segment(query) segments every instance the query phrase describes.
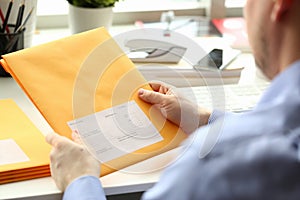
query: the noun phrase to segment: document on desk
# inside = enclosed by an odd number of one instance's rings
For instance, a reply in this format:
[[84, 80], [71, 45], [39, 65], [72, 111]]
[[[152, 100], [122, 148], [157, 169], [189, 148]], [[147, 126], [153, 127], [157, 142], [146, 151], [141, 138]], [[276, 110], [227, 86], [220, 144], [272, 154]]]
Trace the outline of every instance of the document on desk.
[[0, 120], [1, 124], [0, 129], [0, 184], [7, 183], [41, 177], [50, 176], [49, 163], [50, 163], [49, 156], [51, 146], [46, 143], [44, 136], [36, 126], [32, 122], [13, 99], [0, 99]]
[[68, 124], [72, 130], [78, 132], [83, 142], [92, 153], [102, 162], [106, 162], [126, 154], [131, 153], [137, 150], [163, 140], [163, 139], [159, 132], [139, 107], [135, 101], [131, 101], [84, 117], [68, 122]]

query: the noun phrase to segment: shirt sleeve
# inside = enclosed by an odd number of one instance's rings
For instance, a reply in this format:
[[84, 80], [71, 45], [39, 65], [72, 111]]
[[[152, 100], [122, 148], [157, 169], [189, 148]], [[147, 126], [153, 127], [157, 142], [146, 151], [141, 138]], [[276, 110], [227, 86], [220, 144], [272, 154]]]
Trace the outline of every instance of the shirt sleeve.
[[106, 200], [105, 194], [100, 181], [99, 178], [92, 176], [81, 176], [73, 181], [66, 189], [63, 196], [63, 200], [72, 200], [76, 199], [85, 200]]
[[213, 110], [208, 120], [208, 124], [210, 124], [217, 120], [218, 118], [223, 117], [226, 113], [223, 111], [217, 110]]

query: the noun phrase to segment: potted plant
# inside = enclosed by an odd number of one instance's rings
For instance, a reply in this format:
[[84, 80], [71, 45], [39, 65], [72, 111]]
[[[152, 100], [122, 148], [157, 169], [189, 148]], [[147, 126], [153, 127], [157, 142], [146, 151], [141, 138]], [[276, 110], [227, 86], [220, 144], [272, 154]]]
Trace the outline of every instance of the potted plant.
[[113, 15], [113, 8], [116, 2], [120, 1], [118, 0], [67, 0], [69, 4], [69, 26], [71, 30], [72, 35], [73, 34], [85, 31], [99, 27], [103, 26], [104, 27], [108, 29], [109, 29], [112, 23]]

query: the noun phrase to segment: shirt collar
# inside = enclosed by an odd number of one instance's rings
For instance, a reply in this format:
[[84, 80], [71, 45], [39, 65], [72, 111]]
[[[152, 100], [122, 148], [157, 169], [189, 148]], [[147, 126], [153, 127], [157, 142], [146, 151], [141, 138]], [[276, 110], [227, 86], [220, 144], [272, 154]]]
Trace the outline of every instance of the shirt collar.
[[269, 102], [280, 96], [285, 95], [283, 94], [292, 92], [300, 94], [300, 60], [298, 60], [286, 68], [285, 70], [275, 77], [271, 84], [262, 97], [259, 103]]

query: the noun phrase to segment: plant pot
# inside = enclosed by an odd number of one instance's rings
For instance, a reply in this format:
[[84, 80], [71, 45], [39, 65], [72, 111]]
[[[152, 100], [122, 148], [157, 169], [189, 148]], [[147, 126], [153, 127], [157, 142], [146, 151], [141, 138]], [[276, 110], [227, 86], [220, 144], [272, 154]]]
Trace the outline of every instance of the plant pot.
[[71, 31], [72, 34], [74, 34], [89, 30], [100, 27], [104, 26], [107, 30], [108, 29], [110, 28], [112, 24], [113, 14], [113, 7], [101, 8], [87, 8], [79, 7], [69, 4], [69, 27]]

